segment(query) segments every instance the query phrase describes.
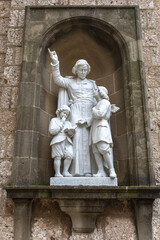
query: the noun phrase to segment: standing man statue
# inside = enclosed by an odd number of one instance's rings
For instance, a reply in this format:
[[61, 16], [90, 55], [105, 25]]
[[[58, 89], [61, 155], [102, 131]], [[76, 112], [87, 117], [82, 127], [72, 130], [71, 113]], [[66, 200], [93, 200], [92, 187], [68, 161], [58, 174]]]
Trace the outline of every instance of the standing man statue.
[[[54, 135], [50, 144], [52, 148], [52, 152], [51, 153], [54, 160], [54, 163], [55, 177], [71, 177], [73, 176], [69, 173], [69, 169], [73, 158], [73, 146], [71, 138], [74, 134], [75, 129], [67, 119], [70, 113], [70, 109], [68, 106], [64, 105], [61, 108], [56, 111], [57, 116], [56, 118], [52, 118], [49, 125], [49, 131], [51, 135]], [[61, 175], [60, 170], [62, 157], [64, 160], [64, 165], [63, 172]]]
[[87, 61], [83, 59], [78, 60], [72, 69], [73, 77], [62, 77], [60, 73], [58, 57], [55, 51], [51, 51], [48, 49], [50, 56], [52, 60], [51, 65], [52, 69], [52, 73], [54, 81], [60, 88], [66, 89], [70, 103], [71, 112], [70, 115], [70, 120], [73, 125], [77, 125], [73, 139], [73, 160], [71, 170], [73, 176], [91, 176], [91, 164], [90, 160], [89, 139], [89, 130], [87, 127], [87, 123], [88, 119], [92, 116], [92, 109], [95, 104], [94, 92], [97, 88], [95, 81], [86, 78], [89, 73], [91, 69]]
[[116, 175], [113, 163], [113, 143], [112, 139], [110, 126], [109, 122], [111, 115], [112, 112], [116, 112], [119, 108], [114, 105], [111, 105], [108, 95], [108, 90], [104, 87], [99, 86], [97, 92], [96, 90], [94, 95], [97, 101], [97, 105], [93, 108], [93, 120], [92, 124], [91, 133], [92, 147], [96, 162], [97, 163], [98, 171], [96, 174], [93, 174], [93, 177], [105, 177], [106, 175], [105, 171], [104, 170], [104, 161], [107, 166], [109, 170], [109, 174], [110, 178], [116, 178]]

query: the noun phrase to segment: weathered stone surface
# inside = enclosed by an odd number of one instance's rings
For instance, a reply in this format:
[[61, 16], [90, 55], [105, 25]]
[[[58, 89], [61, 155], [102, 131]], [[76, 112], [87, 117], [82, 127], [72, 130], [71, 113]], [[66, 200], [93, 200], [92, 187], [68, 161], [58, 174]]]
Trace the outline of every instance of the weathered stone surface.
[[160, 111], [153, 111], [155, 112], [150, 112], [150, 127], [151, 131], [155, 131], [160, 129]]
[[57, 0], [38, 0], [37, 4], [40, 5], [55, 5], [59, 4], [59, 1]]
[[15, 114], [16, 116], [15, 112], [12, 112], [8, 110], [3, 110], [5, 111], [1, 111], [0, 114], [0, 120], [1, 118], [0, 125], [0, 130], [5, 131], [13, 131], [15, 128], [15, 122], [16, 118]]
[[8, 65], [12, 65], [14, 62], [14, 54], [13, 56], [14, 52], [14, 48], [8, 47], [6, 52], [6, 56], [5, 63]]
[[4, 158], [5, 156], [5, 149], [7, 136], [5, 136], [2, 134], [0, 134], [0, 158]]
[[156, 226], [159, 226], [160, 224], [160, 217], [159, 219], [160, 213], [160, 200], [158, 199], [157, 198], [154, 202], [153, 207], [153, 220], [152, 218], [153, 230], [154, 240], [158, 240], [160, 235], [160, 228]]
[[149, 110], [153, 112], [154, 110], [155, 112], [155, 89], [153, 88], [148, 88], [148, 104]]
[[158, 44], [158, 42], [157, 33], [155, 29], [146, 29], [144, 30], [143, 28], [142, 33], [142, 38], [143, 46], [157, 46]]
[[154, 0], [148, 0], [144, 1], [138, 0], [128, 0], [128, 4], [131, 5], [137, 5], [141, 8], [139, 9], [150, 9], [154, 8]]
[[146, 75], [147, 85], [150, 87], [156, 87], [160, 86], [160, 66], [154, 66], [150, 65], [149, 67], [146, 67]]
[[8, 28], [9, 19], [7, 18], [0, 18], [0, 33], [3, 34], [7, 34]]
[[19, 81], [20, 73], [20, 67], [16, 66], [8, 66], [10, 67], [5, 67], [4, 72], [4, 76], [6, 81], [4, 82], [7, 84], [13, 86], [17, 85]]
[[11, 87], [2, 87], [1, 90], [2, 94], [1, 92], [1, 100], [0, 98], [1, 102], [1, 107], [4, 108], [9, 108], [10, 104], [11, 91]]
[[11, 12], [10, 17], [10, 21], [9, 26], [12, 27], [20, 27], [24, 25], [24, 19], [25, 11], [23, 10], [14, 10], [12, 11]]
[[9, 179], [11, 175], [12, 166], [12, 162], [7, 160], [0, 160], [0, 183], [1, 187], [3, 184], [3, 186], [8, 184], [9, 183]]
[[10, 1], [0, 1], [0, 16], [3, 17], [9, 17], [10, 13]]
[[5, 53], [6, 51], [6, 36], [2, 35], [1, 37], [0, 35], [0, 52]]
[[13, 217], [9, 216], [8, 217], [0, 216], [1, 233], [1, 240], [14, 240], [14, 229], [13, 225], [14, 227], [14, 222]]
[[99, 5], [125, 5], [127, 2], [127, 0], [116, 0], [114, 1], [110, 0], [98, 0], [97, 3]]
[[35, 5], [36, 4], [36, 0], [12, 0], [11, 3], [11, 7], [21, 8], [26, 6], [27, 5]]
[[74, 5], [83, 5], [81, 4], [86, 5], [84, 4], [89, 5], [95, 5], [96, 1], [94, 0], [84, 0], [86, 1], [80, 0], [69, 0], [69, 4]]
[[20, 28], [16, 29], [16, 28], [12, 29], [9, 29], [8, 32], [8, 43], [14, 45], [20, 45], [22, 44], [23, 30]]
[[4, 72], [3, 71], [5, 60], [5, 55], [4, 54], [0, 54], [0, 72]]

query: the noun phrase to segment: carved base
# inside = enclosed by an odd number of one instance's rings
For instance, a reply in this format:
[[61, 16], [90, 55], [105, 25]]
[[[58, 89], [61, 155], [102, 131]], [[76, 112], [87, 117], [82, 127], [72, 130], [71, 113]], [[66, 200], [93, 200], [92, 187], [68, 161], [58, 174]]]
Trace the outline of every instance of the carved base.
[[60, 178], [56, 177], [52, 177], [51, 179], [50, 177], [50, 186], [118, 186], [118, 182], [117, 178], [113, 179], [112, 179], [109, 177], [66, 177]]
[[88, 233], [93, 231], [94, 230], [97, 216], [103, 212], [104, 212], [106, 204], [106, 201], [100, 200], [89, 200], [91, 201], [85, 200], [58, 200], [59, 205], [62, 211], [66, 213], [71, 217], [73, 230], [77, 232]]

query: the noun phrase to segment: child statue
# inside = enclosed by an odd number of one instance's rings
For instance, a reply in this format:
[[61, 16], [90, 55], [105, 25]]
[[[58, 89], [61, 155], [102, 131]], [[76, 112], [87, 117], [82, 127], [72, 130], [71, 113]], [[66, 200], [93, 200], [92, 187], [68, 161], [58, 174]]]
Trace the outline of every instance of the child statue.
[[92, 147], [96, 162], [97, 163], [98, 171], [96, 174], [93, 174], [93, 177], [105, 177], [106, 175], [105, 171], [104, 170], [104, 161], [107, 166], [109, 170], [109, 174], [110, 178], [116, 178], [116, 175], [113, 163], [113, 143], [112, 139], [110, 126], [109, 122], [111, 115], [112, 112], [116, 112], [119, 108], [115, 106], [116, 105], [110, 103], [108, 95], [108, 91], [105, 87], [101, 86], [98, 86], [98, 90], [96, 91], [95, 91], [94, 95], [97, 101], [97, 105], [92, 109], [93, 117], [92, 122], [91, 133]]
[[[66, 105], [62, 105], [62, 107], [56, 111], [57, 116], [56, 118], [52, 118], [49, 125], [49, 133], [53, 136], [52, 140], [50, 144], [52, 149], [51, 152], [52, 158], [54, 159], [54, 163], [55, 177], [71, 177], [73, 176], [69, 173], [69, 169], [73, 158], [73, 144], [71, 138], [74, 134], [76, 126], [74, 128], [71, 124], [67, 119], [69, 116], [70, 112], [70, 108]], [[62, 174], [60, 172], [61, 160], [64, 159], [64, 166]]]

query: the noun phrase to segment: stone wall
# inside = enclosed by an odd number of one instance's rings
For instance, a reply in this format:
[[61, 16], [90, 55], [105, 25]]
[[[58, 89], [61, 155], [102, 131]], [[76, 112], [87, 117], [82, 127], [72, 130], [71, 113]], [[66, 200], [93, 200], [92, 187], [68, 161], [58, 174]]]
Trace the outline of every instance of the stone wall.
[[[148, 103], [150, 114], [150, 129], [151, 141], [153, 152], [153, 160], [156, 178], [156, 183], [160, 184], [160, 101], [160, 47], [160, 1], [158, 0], [67, 0], [0, 0], [0, 120], [0, 211], [0, 223], [1, 227], [0, 238], [4, 240], [13, 239], [13, 211], [14, 207], [12, 201], [6, 198], [6, 193], [3, 188], [9, 181], [11, 175], [14, 150], [14, 134], [16, 123], [16, 111], [22, 54], [22, 43], [24, 22], [25, 6], [30, 5], [93, 5], [139, 5], [142, 25], [143, 53], [145, 65], [148, 94]], [[32, 227], [31, 240], [78, 239], [130, 239], [137, 240], [135, 225], [135, 221], [133, 213], [133, 207], [131, 202], [123, 201], [113, 201], [113, 204], [107, 208], [105, 213], [98, 218], [95, 231], [91, 234], [78, 234], [71, 231], [71, 222], [69, 217], [61, 212], [54, 201], [43, 201], [45, 200], [34, 203], [33, 208]], [[160, 235], [160, 201], [156, 199], [154, 203], [153, 220], [154, 240], [158, 240]]]

